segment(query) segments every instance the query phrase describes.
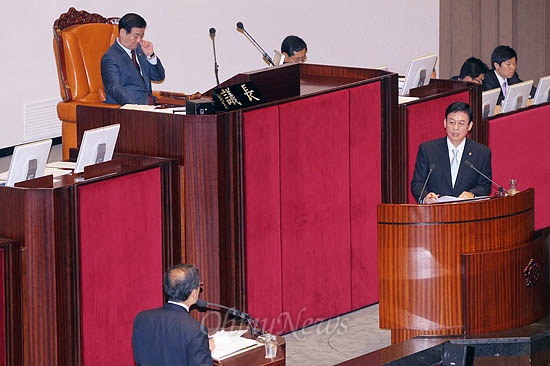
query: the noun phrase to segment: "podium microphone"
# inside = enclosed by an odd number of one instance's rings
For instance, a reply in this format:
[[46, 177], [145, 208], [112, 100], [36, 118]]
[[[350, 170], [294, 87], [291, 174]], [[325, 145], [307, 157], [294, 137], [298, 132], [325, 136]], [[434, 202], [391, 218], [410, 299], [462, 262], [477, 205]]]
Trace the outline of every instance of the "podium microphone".
[[261, 53], [264, 60], [266, 62], [273, 66], [275, 66], [274, 62], [270, 56], [267, 53], [254, 39], [245, 29], [243, 23], [239, 21], [236, 25], [238, 31], [244, 34], [249, 40], [258, 50]]
[[219, 66], [217, 62], [216, 52], [215, 41], [215, 35], [216, 31], [213, 27], [209, 29], [209, 31], [210, 37], [212, 41], [214, 60], [214, 69], [217, 86], [217, 88], [220, 88], [220, 85], [218, 73], [218, 68]]
[[[234, 317], [239, 319], [244, 320], [248, 323], [252, 337], [255, 339], [260, 335], [264, 335], [264, 332], [260, 322], [249, 314], [238, 310], [237, 309], [228, 307], [220, 304], [210, 303], [205, 301], [199, 298], [195, 304], [197, 308], [204, 309], [198, 311], [203, 311], [207, 309], [218, 311], [220, 311], [215, 309], [210, 309], [210, 307], [216, 307], [221, 309], [226, 310], [227, 314]], [[256, 324], [259, 329], [255, 329], [257, 328], [253, 325]]]
[[490, 178], [475, 167], [470, 161], [467, 160], [463, 163], [467, 166], [471, 168], [483, 177], [489, 181], [497, 188], [498, 188], [499, 195], [500, 197], [504, 197], [504, 188], [495, 182]]
[[428, 175], [427, 176], [420, 194], [418, 198], [418, 203], [421, 204], [421, 202], [422, 196], [425, 190], [430, 177], [432, 173], [436, 166], [433, 162], [430, 166]]

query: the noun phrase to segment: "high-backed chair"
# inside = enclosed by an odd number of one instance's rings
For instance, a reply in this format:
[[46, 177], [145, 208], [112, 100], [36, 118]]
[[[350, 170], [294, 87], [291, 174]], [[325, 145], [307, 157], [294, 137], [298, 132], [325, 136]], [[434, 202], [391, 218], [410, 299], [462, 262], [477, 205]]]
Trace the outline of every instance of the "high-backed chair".
[[[69, 159], [69, 149], [77, 146], [76, 109], [78, 105], [98, 106], [116, 108], [121, 107], [116, 104], [105, 104], [105, 93], [102, 81], [100, 64], [102, 56], [118, 37], [118, 17], [106, 18], [100, 15], [77, 10], [72, 6], [67, 12], [60, 15], [53, 25], [54, 37], [53, 44], [57, 67], [62, 101], [57, 104], [58, 117], [62, 121], [63, 159]], [[155, 91], [153, 92], [159, 104], [185, 104], [185, 100], [201, 98], [202, 94], [198, 92], [190, 95], [178, 92]]]
[[60, 16], [53, 24], [54, 36], [53, 44], [57, 67], [62, 101], [57, 104], [58, 117], [62, 122], [63, 158], [67, 159], [69, 155], [69, 148], [77, 146], [76, 127], [76, 106], [81, 105], [96, 105], [106, 107], [120, 107], [116, 105], [110, 105], [103, 103], [105, 98], [100, 69], [100, 61], [103, 55], [118, 36], [118, 18], [106, 18], [100, 15], [77, 10], [72, 7], [65, 13]]

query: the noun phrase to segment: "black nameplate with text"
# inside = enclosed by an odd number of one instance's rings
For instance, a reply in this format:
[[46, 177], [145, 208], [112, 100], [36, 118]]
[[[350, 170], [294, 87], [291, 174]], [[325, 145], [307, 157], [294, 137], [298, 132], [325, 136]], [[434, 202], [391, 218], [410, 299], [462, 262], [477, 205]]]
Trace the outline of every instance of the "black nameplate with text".
[[261, 94], [251, 81], [240, 83], [224, 87], [213, 89], [212, 94], [212, 98], [216, 106], [216, 110], [221, 111], [229, 111], [252, 106], [259, 104], [266, 102], [265, 101]]

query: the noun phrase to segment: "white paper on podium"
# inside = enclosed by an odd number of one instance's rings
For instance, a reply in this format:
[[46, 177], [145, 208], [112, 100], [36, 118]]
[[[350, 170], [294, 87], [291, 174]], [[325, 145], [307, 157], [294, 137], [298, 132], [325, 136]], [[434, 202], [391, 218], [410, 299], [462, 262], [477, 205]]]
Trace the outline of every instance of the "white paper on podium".
[[442, 196], [438, 198], [437, 203], [444, 203], [460, 201], [467, 201], [476, 200], [487, 199], [490, 197], [488, 196], [482, 196], [471, 198], [460, 198], [452, 196]]
[[255, 340], [242, 337], [243, 334], [247, 332], [247, 330], [240, 330], [230, 331], [220, 330], [213, 334], [213, 338], [215, 342], [215, 347], [212, 353], [212, 358], [215, 360], [222, 360], [226, 358], [245, 351], [251, 348], [257, 347], [261, 345]]

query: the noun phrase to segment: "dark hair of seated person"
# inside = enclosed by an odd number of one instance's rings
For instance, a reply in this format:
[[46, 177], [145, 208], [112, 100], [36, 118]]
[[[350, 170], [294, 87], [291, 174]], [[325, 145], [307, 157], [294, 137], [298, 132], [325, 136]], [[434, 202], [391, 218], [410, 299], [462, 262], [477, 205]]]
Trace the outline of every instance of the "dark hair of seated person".
[[285, 53], [290, 56], [293, 56], [295, 52], [297, 52], [301, 51], [305, 49], [307, 52], [307, 45], [304, 40], [297, 36], [292, 35], [288, 35], [283, 41], [281, 45], [281, 53]]
[[496, 63], [500, 66], [502, 62], [504, 62], [513, 58], [518, 59], [516, 51], [512, 48], [508, 46], [504, 45], [503, 45], [496, 47], [493, 51], [491, 57], [491, 64], [494, 69], [494, 63]]
[[469, 57], [463, 64], [460, 70], [459, 78], [462, 80], [468, 76], [474, 80], [482, 74], [486, 74], [489, 69], [487, 65], [480, 59], [473, 57]]

